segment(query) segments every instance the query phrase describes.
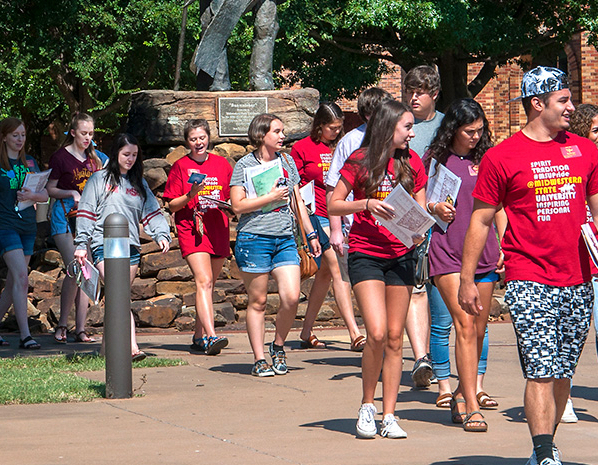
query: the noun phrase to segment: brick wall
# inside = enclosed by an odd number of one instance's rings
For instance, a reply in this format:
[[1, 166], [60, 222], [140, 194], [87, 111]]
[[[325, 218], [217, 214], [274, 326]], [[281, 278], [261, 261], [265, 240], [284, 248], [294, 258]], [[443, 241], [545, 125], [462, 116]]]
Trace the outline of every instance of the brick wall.
[[[510, 63], [497, 69], [496, 75], [475, 98], [485, 110], [496, 144], [519, 130], [526, 120], [520, 100], [508, 104], [507, 101], [520, 95], [520, 84], [523, 73], [522, 69], [515, 63]], [[587, 44], [588, 33], [584, 32], [575, 35], [565, 48], [567, 58], [572, 96], [574, 104], [585, 103], [598, 104], [598, 50], [593, 46]], [[402, 82], [405, 72], [400, 66], [387, 62], [388, 67], [394, 71], [383, 76], [378, 85], [391, 93], [395, 98], [400, 99], [402, 95]], [[337, 103], [347, 113], [345, 128], [346, 132], [360, 124], [359, 118], [355, 117], [357, 112], [356, 100], [343, 100]], [[482, 66], [481, 62], [469, 65], [468, 72], [468, 80], [473, 79]]]

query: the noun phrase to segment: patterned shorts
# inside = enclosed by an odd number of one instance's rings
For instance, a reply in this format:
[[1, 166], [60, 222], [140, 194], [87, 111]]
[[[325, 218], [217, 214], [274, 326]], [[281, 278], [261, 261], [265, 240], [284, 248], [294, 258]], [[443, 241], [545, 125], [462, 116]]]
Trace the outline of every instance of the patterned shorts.
[[574, 286], [564, 287], [551, 286], [530, 281], [515, 280], [507, 283], [505, 301], [509, 306], [511, 316], [517, 339], [519, 355], [524, 377], [531, 379], [545, 378], [572, 379], [589, 331], [594, 296], [591, 282]]

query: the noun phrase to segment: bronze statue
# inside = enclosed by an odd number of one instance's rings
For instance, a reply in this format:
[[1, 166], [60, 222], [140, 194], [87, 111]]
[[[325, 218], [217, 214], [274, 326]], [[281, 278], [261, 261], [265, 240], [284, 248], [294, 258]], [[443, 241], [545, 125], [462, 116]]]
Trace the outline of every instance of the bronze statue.
[[250, 85], [252, 90], [274, 90], [274, 84], [272, 74], [272, 67], [274, 44], [279, 27], [277, 15], [277, 0], [200, 0], [202, 32], [201, 40], [195, 51], [190, 69], [196, 74], [196, 90], [224, 91], [231, 89], [229, 76], [226, 43], [231, 33], [243, 14], [253, 10], [255, 14], [254, 33], [254, 38], [250, 66]]

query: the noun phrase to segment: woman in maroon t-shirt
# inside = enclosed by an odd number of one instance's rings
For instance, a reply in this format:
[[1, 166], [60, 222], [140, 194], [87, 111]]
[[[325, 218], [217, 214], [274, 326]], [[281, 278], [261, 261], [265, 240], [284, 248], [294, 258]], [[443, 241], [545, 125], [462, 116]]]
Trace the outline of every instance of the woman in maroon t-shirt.
[[[66, 215], [72, 210], [76, 210], [85, 184], [93, 172], [102, 169], [102, 164], [94, 149], [92, 141], [94, 133], [94, 121], [92, 117], [84, 113], [78, 113], [73, 116], [69, 130], [61, 148], [53, 154], [49, 162], [49, 166], [52, 170], [47, 186], [49, 196], [56, 199], [52, 207], [51, 226], [51, 234], [62, 257], [65, 268], [73, 261], [75, 248], [73, 241], [75, 231]], [[85, 332], [85, 325], [89, 300], [85, 293], [77, 285], [75, 279], [68, 276], [64, 277], [61, 290], [60, 309], [60, 318], [54, 334], [55, 341], [59, 343], [67, 343], [67, 330], [68, 314], [75, 303], [75, 342], [96, 342]]]
[[[326, 177], [332, 158], [332, 151], [343, 135], [343, 113], [339, 106], [334, 103], [322, 103], [315, 114], [310, 135], [294, 144], [291, 153], [301, 178], [301, 187], [314, 181], [315, 205], [315, 216], [326, 236], [330, 234], [330, 229], [326, 204]], [[349, 332], [352, 351], [362, 351], [366, 341], [365, 337], [361, 335], [354, 316], [349, 283], [343, 281], [336, 254], [329, 245], [328, 236], [319, 238], [322, 248], [322, 256], [321, 267], [315, 276], [309, 295], [308, 304], [300, 336], [302, 348], [325, 348], [326, 344], [318, 339], [312, 332], [313, 325], [326, 296], [332, 279], [335, 301]]]
[[[415, 277], [416, 260], [414, 247], [407, 247], [378, 222], [373, 215], [386, 219], [393, 218], [394, 208], [382, 200], [399, 184], [423, 207], [425, 200], [425, 184], [427, 179], [423, 165], [418, 155], [409, 150], [408, 143], [414, 136], [413, 128], [414, 116], [405, 105], [397, 101], [386, 101], [377, 107], [369, 120], [362, 148], [351, 156], [340, 171], [342, 178], [335, 188], [328, 205], [328, 214], [340, 216], [354, 214], [354, 222], [349, 235], [349, 272], [352, 285], [367, 331], [367, 340], [362, 359], [362, 404], [358, 414], [357, 435], [368, 438], [376, 436], [374, 397], [379, 376], [382, 371], [383, 395], [383, 418], [381, 435], [390, 438], [406, 438], [406, 434], [399, 425], [394, 415], [402, 370], [402, 346], [404, 327]], [[346, 196], [354, 191], [354, 201], [347, 201]]]
[[[437, 224], [433, 227], [429, 251], [430, 275], [450, 313], [456, 332], [455, 355], [459, 377], [459, 384], [450, 401], [452, 421], [463, 425], [464, 431], [487, 432], [487, 424], [479, 410], [481, 406], [495, 409], [498, 404], [477, 386], [482, 383], [478, 376], [478, 369], [495, 283], [498, 279], [499, 245], [495, 234], [490, 234], [476, 271], [476, 283], [481, 296], [483, 311], [478, 315], [470, 315], [460, 307], [457, 296], [460, 280], [460, 271], [462, 262], [463, 244], [473, 209], [472, 193], [476, 183], [478, 166], [484, 154], [492, 145], [488, 122], [481, 106], [472, 99], [459, 99], [451, 104], [425, 157], [427, 166], [434, 160], [460, 178], [462, 182], [456, 199], [443, 202], [429, 202], [426, 206], [429, 212], [449, 224], [445, 232]], [[506, 217], [501, 209], [497, 214], [497, 223], [506, 226]], [[433, 313], [442, 310], [431, 297], [431, 308]], [[430, 180], [437, 174], [436, 168], [430, 168]], [[448, 384], [448, 373], [446, 378], [439, 376], [439, 382]]]
[[[192, 348], [210, 355], [218, 355], [228, 344], [228, 338], [215, 334], [213, 302], [212, 298], [215, 282], [219, 275], [226, 257], [230, 256], [229, 227], [228, 217], [210, 198], [216, 201], [226, 201], [229, 197], [232, 168], [230, 164], [225, 158], [208, 152], [210, 137], [209, 125], [205, 119], [198, 119], [187, 122], [184, 128], [184, 138], [190, 150], [189, 154], [175, 162], [170, 171], [163, 197], [168, 201], [168, 207], [175, 215], [175, 219], [181, 251], [193, 274], [196, 286], [195, 306], [196, 310], [195, 332], [192, 341]], [[206, 175], [204, 179], [199, 182], [190, 183], [191, 176], [196, 174]]]

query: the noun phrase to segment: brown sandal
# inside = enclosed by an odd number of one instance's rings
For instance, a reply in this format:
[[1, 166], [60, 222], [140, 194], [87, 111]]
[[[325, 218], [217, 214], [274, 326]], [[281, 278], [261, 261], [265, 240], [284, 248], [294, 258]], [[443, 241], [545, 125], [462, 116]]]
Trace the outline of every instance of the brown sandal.
[[451, 406], [452, 393], [445, 393], [440, 395], [439, 395], [436, 400], [436, 407], [439, 408], [450, 408]]
[[[60, 325], [55, 328], [55, 331], [54, 336], [55, 342], [62, 344], [66, 344], [67, 342], [67, 337], [68, 329], [66, 326]], [[58, 333], [59, 329], [62, 335], [60, 336]]]
[[91, 338], [85, 330], [83, 330], [75, 334], [75, 342], [86, 343], [93, 343], [97, 341], [93, 338]]
[[365, 336], [361, 335], [360, 335], [354, 339], [351, 343], [351, 351], [358, 352], [362, 352], [364, 349], [366, 342], [367, 341]]
[[498, 402], [487, 394], [485, 391], [481, 391], [476, 394], [476, 396], [481, 410], [482, 409], [496, 409], [498, 406]]
[[300, 346], [303, 349], [308, 349], [312, 348], [317, 349], [324, 349], [327, 347], [325, 343], [319, 340], [316, 336], [312, 334], [309, 338], [308, 340], [303, 340], [302, 338]]

